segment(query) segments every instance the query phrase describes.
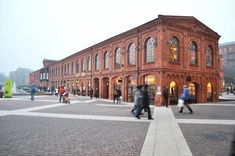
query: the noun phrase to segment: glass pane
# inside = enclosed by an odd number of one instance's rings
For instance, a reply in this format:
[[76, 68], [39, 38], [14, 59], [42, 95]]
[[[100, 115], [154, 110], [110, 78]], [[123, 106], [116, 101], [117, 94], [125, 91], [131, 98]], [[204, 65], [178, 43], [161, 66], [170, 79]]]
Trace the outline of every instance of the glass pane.
[[212, 66], [212, 51], [210, 47], [208, 47], [206, 51], [206, 65], [208, 66]]
[[107, 69], [108, 69], [109, 65], [109, 53], [107, 52], [105, 53], [105, 57], [104, 62], [105, 60], [104, 65], [105, 65], [104, 68]]
[[99, 55], [97, 53], [95, 61], [95, 69], [98, 70], [99, 70]]
[[135, 48], [136, 48], [134, 43], [132, 43], [129, 48], [129, 63], [130, 65], [134, 65], [135, 63], [135, 55], [136, 53]]
[[192, 42], [190, 45], [190, 64], [197, 64], [197, 46], [195, 42]]
[[91, 57], [89, 57], [88, 60], [88, 71], [91, 71]]
[[115, 65], [116, 67], [120, 67], [121, 65], [121, 49], [119, 48], [117, 48], [115, 54]]
[[151, 38], [149, 38], [147, 42], [146, 49], [146, 60], [147, 64], [149, 62], [154, 62], [154, 40]]
[[179, 46], [179, 42], [177, 38], [175, 37], [173, 37], [169, 42], [169, 48], [170, 58], [170, 62], [179, 62], [180, 51]]

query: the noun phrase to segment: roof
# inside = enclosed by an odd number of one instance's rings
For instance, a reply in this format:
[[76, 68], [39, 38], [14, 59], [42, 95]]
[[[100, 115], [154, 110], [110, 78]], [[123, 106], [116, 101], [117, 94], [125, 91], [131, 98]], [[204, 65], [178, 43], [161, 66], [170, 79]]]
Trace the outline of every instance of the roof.
[[235, 45], [235, 41], [231, 41], [233, 42], [230, 42], [219, 44], [220, 47], [223, 46]]

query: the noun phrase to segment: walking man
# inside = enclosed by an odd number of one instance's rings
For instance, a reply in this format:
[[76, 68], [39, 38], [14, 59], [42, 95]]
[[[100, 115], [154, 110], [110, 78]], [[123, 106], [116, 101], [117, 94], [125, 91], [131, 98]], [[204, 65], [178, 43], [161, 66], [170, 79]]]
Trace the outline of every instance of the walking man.
[[165, 85], [163, 91], [164, 103], [165, 101], [165, 106], [168, 107], [168, 102], [169, 94], [169, 90]]
[[[184, 100], [184, 104], [188, 109], [190, 112], [191, 115], [193, 112], [193, 111], [189, 105], [188, 103], [189, 99], [189, 90], [187, 86], [188, 85], [183, 85], [183, 93], [180, 98], [183, 100]], [[182, 113], [184, 108], [185, 107], [181, 107], [180, 111], [178, 112], [181, 113]]]
[[142, 99], [143, 109], [147, 110], [148, 114], [148, 120], [152, 120], [153, 119], [151, 115], [150, 102], [150, 98], [148, 89], [148, 85], [145, 85], [143, 89], [143, 98]]

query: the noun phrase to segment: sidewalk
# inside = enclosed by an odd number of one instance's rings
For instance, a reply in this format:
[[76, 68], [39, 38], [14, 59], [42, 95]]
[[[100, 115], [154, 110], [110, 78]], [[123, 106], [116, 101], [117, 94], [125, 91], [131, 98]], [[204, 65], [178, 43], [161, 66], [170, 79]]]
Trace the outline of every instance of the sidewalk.
[[[192, 156], [192, 152], [191, 152], [187, 143], [184, 137], [171, 109], [172, 108], [167, 108], [163, 106], [161, 107], [152, 106], [150, 107], [154, 107], [153, 116], [154, 120], [151, 120], [144, 144], [142, 148], [140, 156]], [[102, 101], [112, 102], [112, 100], [106, 99], [99, 99]], [[122, 104], [133, 105], [133, 103], [125, 102], [120, 103]]]
[[183, 135], [170, 108], [162, 107], [155, 107], [153, 115], [154, 119], [150, 124], [148, 132], [140, 155], [143, 156], [192, 156], [192, 152], [191, 152]]
[[222, 100], [226, 101], [228, 100], [229, 101], [235, 101], [235, 95], [232, 93], [227, 94], [225, 91], [224, 93], [221, 94], [223, 95], [219, 96], [220, 102], [221, 100], [224, 101]]

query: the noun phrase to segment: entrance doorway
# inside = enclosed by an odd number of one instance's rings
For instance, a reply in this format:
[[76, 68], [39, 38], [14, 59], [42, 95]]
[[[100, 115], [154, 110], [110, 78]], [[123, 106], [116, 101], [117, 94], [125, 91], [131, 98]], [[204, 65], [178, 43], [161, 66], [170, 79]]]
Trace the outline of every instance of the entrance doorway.
[[127, 95], [127, 101], [130, 102], [134, 102], [134, 97], [136, 90], [137, 83], [136, 76], [130, 76], [126, 78], [127, 80], [127, 93], [126, 91]]
[[212, 102], [213, 101], [212, 90], [212, 85], [213, 84], [209, 83], [207, 85], [207, 102]]
[[103, 98], [105, 99], [109, 99], [109, 78], [105, 77], [107, 78], [103, 78]]
[[146, 75], [144, 78], [145, 84], [149, 85], [149, 90], [150, 100], [150, 104], [153, 104], [154, 106], [155, 96], [156, 88], [155, 83], [156, 79], [155, 81], [155, 75]]
[[170, 97], [169, 95], [170, 99], [170, 105], [176, 105], [178, 102], [178, 87], [175, 81], [171, 81], [169, 88]]
[[99, 80], [100, 79], [96, 78], [94, 80], [94, 86], [93, 91], [94, 89], [94, 95], [98, 97], [99, 97], [100, 93], [98, 92], [100, 91], [99, 86]]
[[189, 103], [197, 103], [198, 89], [198, 85], [194, 83], [189, 83], [188, 87], [189, 87], [190, 94], [190, 98]]

